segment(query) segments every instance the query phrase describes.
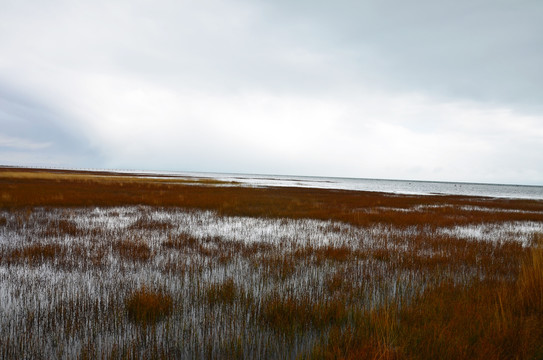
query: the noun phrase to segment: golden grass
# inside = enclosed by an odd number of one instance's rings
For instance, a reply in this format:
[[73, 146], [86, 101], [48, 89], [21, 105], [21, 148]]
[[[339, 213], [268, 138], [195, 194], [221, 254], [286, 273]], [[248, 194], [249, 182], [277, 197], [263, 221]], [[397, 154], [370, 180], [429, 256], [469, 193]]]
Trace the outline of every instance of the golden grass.
[[111, 172], [100, 172], [61, 170], [29, 169], [19, 168], [0, 168], [0, 179], [9, 180], [55, 181], [60, 182], [73, 181], [77, 182], [92, 183], [150, 183], [148, 182], [167, 184], [194, 184], [217, 185], [236, 184], [236, 182], [229, 182], [212, 179], [204, 178], [176, 177], [173, 176], [153, 175], [124, 174]]

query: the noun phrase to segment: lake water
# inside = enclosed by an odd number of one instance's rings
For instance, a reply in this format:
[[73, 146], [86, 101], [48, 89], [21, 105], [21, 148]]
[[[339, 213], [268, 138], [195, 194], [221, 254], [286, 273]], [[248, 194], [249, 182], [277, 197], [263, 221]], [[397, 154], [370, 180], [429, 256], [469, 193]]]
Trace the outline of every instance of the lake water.
[[496, 184], [484, 184], [441, 182], [393, 180], [371, 179], [341, 178], [311, 177], [281, 176], [243, 175], [222, 175], [216, 174], [215, 178], [222, 180], [233, 181], [255, 186], [284, 186], [349, 190], [382, 192], [404, 194], [419, 194], [426, 195], [437, 194], [460, 195], [494, 197], [532, 199], [543, 199], [543, 186], [506, 185]]

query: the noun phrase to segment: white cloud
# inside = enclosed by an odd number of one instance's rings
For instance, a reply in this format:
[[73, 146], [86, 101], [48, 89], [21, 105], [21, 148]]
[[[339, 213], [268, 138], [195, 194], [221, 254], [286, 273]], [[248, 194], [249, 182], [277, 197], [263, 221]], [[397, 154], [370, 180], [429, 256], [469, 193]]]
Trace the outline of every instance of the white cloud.
[[[520, 162], [512, 155], [507, 159], [504, 153], [520, 155], [528, 151], [525, 144], [531, 139], [532, 143], [543, 134], [540, 118], [517, 114], [509, 109], [495, 108], [475, 103], [443, 103], [421, 95], [379, 94], [363, 91], [348, 98], [284, 95], [270, 93], [218, 94], [172, 90], [141, 82], [134, 83], [129, 79], [93, 77], [71, 96], [80, 111], [74, 114], [97, 147], [107, 154], [111, 164], [117, 167], [129, 162], [135, 168], [140, 163], [149, 168], [156, 166], [208, 171], [271, 172], [351, 176], [429, 178], [440, 180], [458, 180], [489, 181], [501, 177], [504, 166], [520, 173], [520, 169], [539, 171], [537, 162], [529, 163]], [[513, 176], [509, 181], [521, 181]]]
[[28, 151], [37, 150], [43, 150], [53, 145], [49, 142], [35, 142], [31, 140], [27, 139], [9, 136], [4, 135], [0, 133], [0, 147], [3, 147], [11, 149], [24, 150]]

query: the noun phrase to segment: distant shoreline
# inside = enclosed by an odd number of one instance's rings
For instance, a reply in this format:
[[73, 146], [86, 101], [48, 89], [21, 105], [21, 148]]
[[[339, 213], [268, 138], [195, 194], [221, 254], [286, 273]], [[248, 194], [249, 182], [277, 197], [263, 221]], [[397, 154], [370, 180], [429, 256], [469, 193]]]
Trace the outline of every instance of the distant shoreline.
[[41, 173], [113, 177], [129, 177], [143, 179], [155, 179], [176, 181], [206, 185], [252, 187], [289, 187], [334, 190], [363, 191], [410, 195], [435, 195], [480, 196], [490, 198], [523, 199], [543, 200], [543, 186], [454, 182], [448, 182], [413, 180], [398, 180], [376, 179], [299, 176], [281, 175], [237, 174], [153, 171], [137, 170], [80, 169], [10, 166], [0, 166], [0, 173], [14, 171], [24, 173]]
[[330, 179], [322, 182], [332, 182], [333, 180], [346, 181], [350, 180], [361, 181], [413, 182], [418, 183], [455, 184], [462, 185], [504, 186], [513, 186], [543, 188], [543, 184], [539, 185], [529, 184], [480, 182], [460, 181], [433, 180], [415, 179], [370, 178], [364, 177], [359, 178], [353, 177], [330, 176], [310, 175], [277, 174], [261, 173], [228, 173], [200, 171], [179, 171], [157, 170], [123, 169], [89, 168], [77, 168], [63, 167], [5, 165], [0, 164], [0, 169], [21, 169], [41, 171], [62, 172], [68, 172], [98, 174], [125, 175], [142, 176], [183, 178], [187, 177], [198, 178], [213, 178], [226, 176], [240, 179], [255, 178], [272, 180], [283, 179]]

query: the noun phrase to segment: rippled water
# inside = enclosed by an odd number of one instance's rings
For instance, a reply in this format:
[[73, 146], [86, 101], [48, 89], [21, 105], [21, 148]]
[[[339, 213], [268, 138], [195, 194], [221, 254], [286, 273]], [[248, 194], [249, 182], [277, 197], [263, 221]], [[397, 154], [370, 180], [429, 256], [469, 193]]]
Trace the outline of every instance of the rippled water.
[[229, 175], [223, 176], [219, 175], [215, 178], [237, 181], [246, 184], [261, 186], [288, 186], [337, 189], [368, 191], [409, 194], [438, 194], [461, 195], [495, 197], [537, 199], [543, 199], [543, 186], [508, 185], [441, 182], [417, 181], [392, 180], [370, 179], [342, 178], [310, 177], [267, 176], [255, 175]]

